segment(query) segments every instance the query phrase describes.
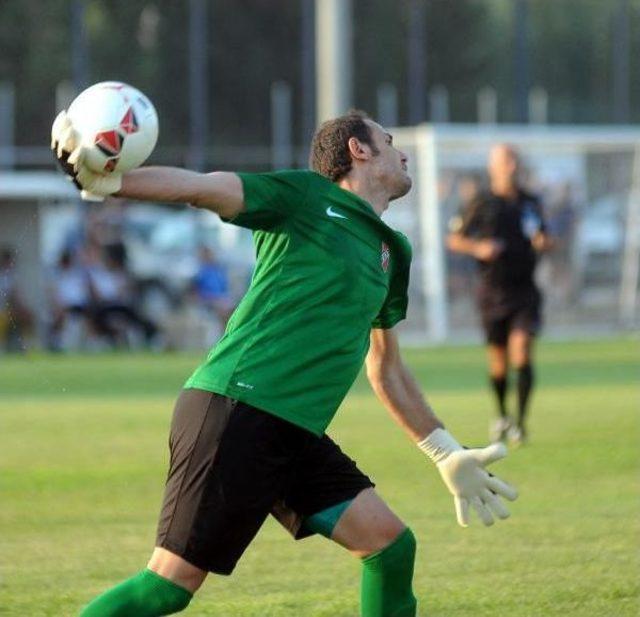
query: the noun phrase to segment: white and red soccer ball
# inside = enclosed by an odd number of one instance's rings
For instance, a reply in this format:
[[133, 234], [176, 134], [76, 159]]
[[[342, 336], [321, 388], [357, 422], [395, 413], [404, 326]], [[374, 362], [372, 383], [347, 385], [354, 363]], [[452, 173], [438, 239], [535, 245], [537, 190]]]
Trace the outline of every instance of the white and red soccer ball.
[[102, 82], [89, 87], [78, 95], [67, 110], [67, 114], [75, 129], [79, 132], [82, 145], [85, 149], [84, 163], [92, 170], [102, 174], [116, 172], [126, 172], [139, 166], [149, 157], [155, 146], [158, 136], [158, 119], [156, 111], [150, 100], [138, 90], [122, 82]]

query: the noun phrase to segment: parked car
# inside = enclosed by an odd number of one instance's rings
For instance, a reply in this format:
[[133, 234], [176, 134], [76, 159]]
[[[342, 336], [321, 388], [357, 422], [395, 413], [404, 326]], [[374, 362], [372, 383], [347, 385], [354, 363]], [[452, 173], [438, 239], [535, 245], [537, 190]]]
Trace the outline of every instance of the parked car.
[[575, 233], [572, 257], [577, 279], [580, 283], [580, 287], [591, 284], [613, 283], [618, 281], [620, 274], [620, 261], [624, 248], [625, 235], [624, 230], [624, 223], [630, 197], [629, 193], [606, 195], [587, 206], [577, 224]]
[[128, 207], [123, 228], [123, 239], [127, 252], [129, 269], [138, 282], [142, 305], [146, 312], [159, 316], [178, 307], [187, 293], [198, 267], [198, 248], [203, 245], [214, 247], [220, 259], [230, 269], [237, 296], [243, 293], [253, 268], [254, 252], [250, 231], [223, 224], [217, 216], [205, 211], [177, 209], [147, 204], [141, 204]]

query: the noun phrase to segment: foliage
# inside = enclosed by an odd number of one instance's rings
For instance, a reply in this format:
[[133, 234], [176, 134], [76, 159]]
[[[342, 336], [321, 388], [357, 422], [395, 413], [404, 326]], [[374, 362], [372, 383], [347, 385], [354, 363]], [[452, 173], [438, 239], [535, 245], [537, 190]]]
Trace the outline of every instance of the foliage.
[[[189, 139], [189, 2], [158, 0], [4, 0], [0, 3], [0, 80], [14, 83], [17, 95], [17, 141], [24, 145], [42, 145], [46, 140], [55, 106], [55, 88], [60, 81], [73, 79], [71, 16], [75, 2], [84, 7], [90, 82], [116, 78], [132, 82], [155, 100], [162, 119], [161, 147], [183, 147]], [[499, 96], [501, 122], [514, 119], [513, 0], [354, 0], [355, 105], [375, 112], [377, 86], [389, 81], [398, 87], [401, 122], [407, 119], [407, 37], [410, 2], [426, 1], [426, 78], [428, 86], [443, 85], [448, 89], [453, 122], [473, 122], [476, 118], [476, 94], [485, 85], [495, 87]], [[302, 40], [301, 21], [304, 0], [203, 0], [206, 6], [207, 48], [209, 93], [206, 104], [210, 114], [208, 144], [217, 146], [266, 145], [270, 139], [269, 93], [272, 82], [283, 79], [292, 84], [294, 96], [294, 137], [299, 143], [307, 140], [302, 134], [302, 48], [314, 42]], [[534, 0], [529, 0], [529, 44], [532, 85], [548, 89], [552, 122], [612, 122], [612, 46], [616, 37], [612, 24], [619, 2], [628, 2], [630, 38], [629, 75], [637, 75], [640, 68], [640, 0]], [[640, 80], [631, 79], [631, 120], [640, 122]]]

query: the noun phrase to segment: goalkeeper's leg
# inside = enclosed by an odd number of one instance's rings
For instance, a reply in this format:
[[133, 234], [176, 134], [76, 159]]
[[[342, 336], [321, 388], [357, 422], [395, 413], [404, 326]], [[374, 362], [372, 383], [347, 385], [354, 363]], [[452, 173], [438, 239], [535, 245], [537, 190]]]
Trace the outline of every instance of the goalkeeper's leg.
[[[416, 544], [413, 534], [371, 488], [361, 492], [344, 511], [331, 530], [330, 537], [362, 560], [361, 609], [361, 617], [415, 617], [417, 604], [412, 589], [412, 584]], [[307, 525], [313, 525], [313, 517], [307, 520]]]
[[178, 613], [187, 607], [194, 593], [200, 586], [208, 573], [197, 568], [180, 557], [162, 548], [156, 548], [146, 569], [105, 592], [93, 600], [82, 610], [80, 617], [158, 617]]

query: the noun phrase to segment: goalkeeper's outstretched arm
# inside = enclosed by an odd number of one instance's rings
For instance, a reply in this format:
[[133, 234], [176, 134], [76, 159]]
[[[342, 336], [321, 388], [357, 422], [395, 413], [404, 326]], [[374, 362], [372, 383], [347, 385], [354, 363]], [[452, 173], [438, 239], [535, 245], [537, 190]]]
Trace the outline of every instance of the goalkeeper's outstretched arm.
[[492, 525], [495, 517], [505, 519], [510, 514], [498, 496], [514, 501], [518, 495], [515, 489], [485, 470], [485, 466], [506, 456], [506, 447], [502, 444], [496, 444], [480, 449], [464, 449], [444, 427], [424, 398], [416, 381], [402, 362], [397, 337], [392, 329], [372, 329], [371, 334], [371, 344], [366, 363], [368, 377], [373, 389], [391, 415], [417, 445], [436, 465], [445, 484], [453, 496], [458, 523], [465, 528], [469, 522], [469, 507], [473, 508], [485, 525]]
[[85, 152], [78, 133], [64, 110], [54, 120], [51, 132], [51, 147], [62, 169], [73, 181], [82, 192], [82, 198], [99, 201], [110, 195], [140, 200], [180, 203], [187, 203], [197, 207], [209, 209], [224, 218], [233, 218], [244, 209], [244, 199], [242, 183], [238, 175], [227, 172], [217, 172], [206, 174], [173, 167], [149, 167], [137, 169], [123, 174], [119, 173], [99, 174], [91, 170], [84, 164]]
[[180, 203], [187, 203], [194, 206], [211, 210], [224, 218], [232, 218], [241, 212], [244, 208], [242, 183], [238, 175], [230, 172], [217, 172], [206, 174], [173, 167], [143, 167], [123, 174], [121, 188], [113, 195], [131, 199]]

